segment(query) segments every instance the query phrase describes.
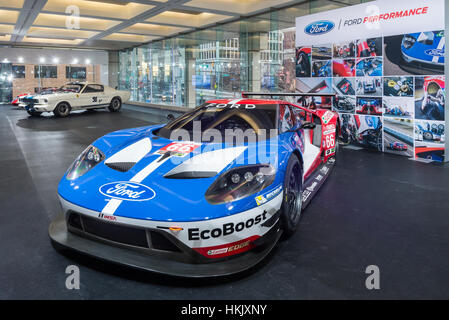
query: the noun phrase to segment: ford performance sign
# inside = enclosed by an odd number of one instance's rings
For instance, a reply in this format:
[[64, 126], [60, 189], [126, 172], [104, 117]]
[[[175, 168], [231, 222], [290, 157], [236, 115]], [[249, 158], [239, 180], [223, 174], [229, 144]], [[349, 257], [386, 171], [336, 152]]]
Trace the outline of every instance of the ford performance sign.
[[103, 185], [99, 188], [99, 192], [107, 197], [108, 197], [120, 200], [131, 201], [147, 201], [153, 199], [156, 195], [154, 191], [150, 188], [144, 185], [132, 182], [114, 182]]
[[329, 21], [323, 21], [325, 20], [321, 21], [314, 22], [306, 26], [304, 30], [305, 33], [311, 35], [319, 35], [327, 33], [334, 29], [335, 25], [333, 22]]

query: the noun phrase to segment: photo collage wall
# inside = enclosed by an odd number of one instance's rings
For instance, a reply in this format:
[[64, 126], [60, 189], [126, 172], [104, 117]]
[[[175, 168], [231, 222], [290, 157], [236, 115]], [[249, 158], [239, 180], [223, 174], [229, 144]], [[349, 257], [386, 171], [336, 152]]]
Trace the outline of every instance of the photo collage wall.
[[336, 97], [331, 103], [329, 99], [314, 99], [315, 105], [331, 108], [339, 113], [341, 128], [341, 139], [343, 143], [357, 147], [392, 153], [411, 158], [444, 161], [445, 125], [444, 113], [445, 103], [444, 52], [445, 42], [444, 31], [425, 32], [367, 39], [356, 39], [352, 41], [296, 48], [296, 91], [306, 93], [337, 93]]

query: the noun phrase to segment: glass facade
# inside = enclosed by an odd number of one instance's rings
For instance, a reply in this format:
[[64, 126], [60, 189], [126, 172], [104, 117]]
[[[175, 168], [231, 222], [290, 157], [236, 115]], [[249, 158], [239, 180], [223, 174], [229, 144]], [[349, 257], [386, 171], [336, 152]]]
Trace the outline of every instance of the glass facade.
[[207, 100], [225, 98], [240, 98], [243, 91], [295, 92], [295, 18], [301, 16], [334, 9], [369, 1], [357, 0], [343, 0], [339, 1], [317, 0], [299, 4], [249, 18], [227, 23], [147, 44], [120, 52], [119, 88], [131, 91], [131, 101], [142, 102], [192, 108]]

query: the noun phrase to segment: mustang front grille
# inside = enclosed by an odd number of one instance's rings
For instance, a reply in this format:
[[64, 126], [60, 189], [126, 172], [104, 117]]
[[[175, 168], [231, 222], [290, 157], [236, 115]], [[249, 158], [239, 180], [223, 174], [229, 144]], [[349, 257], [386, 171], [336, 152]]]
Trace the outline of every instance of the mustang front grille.
[[37, 103], [40, 101], [37, 99], [24, 98], [20, 100], [23, 102], [26, 103]]
[[182, 252], [176, 245], [160, 232], [157, 232], [146, 229], [127, 226], [101, 221], [97, 219], [82, 215], [75, 212], [69, 212], [68, 223], [70, 227], [78, 230], [86, 234], [117, 243], [142, 248], [159, 250], [173, 252]]

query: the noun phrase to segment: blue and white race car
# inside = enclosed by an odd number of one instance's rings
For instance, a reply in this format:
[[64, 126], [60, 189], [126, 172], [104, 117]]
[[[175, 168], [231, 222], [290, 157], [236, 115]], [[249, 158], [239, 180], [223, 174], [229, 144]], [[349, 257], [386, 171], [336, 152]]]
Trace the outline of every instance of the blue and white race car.
[[444, 66], [445, 42], [444, 29], [443, 31], [427, 32], [407, 34], [403, 38], [401, 46], [402, 55], [405, 61], [409, 63], [417, 62], [418, 63], [422, 63], [427, 65], [440, 66]]
[[329, 175], [336, 161], [338, 122], [338, 113], [323, 109], [312, 110], [280, 100], [240, 99], [210, 101], [167, 124], [117, 131], [101, 137], [84, 150], [67, 171], [60, 183], [58, 189], [62, 212], [50, 225], [49, 234], [56, 247], [70, 249], [108, 261], [154, 272], [183, 277], [208, 277], [228, 275], [246, 270], [266, 257], [282, 234], [291, 235], [297, 228], [302, 211]]

